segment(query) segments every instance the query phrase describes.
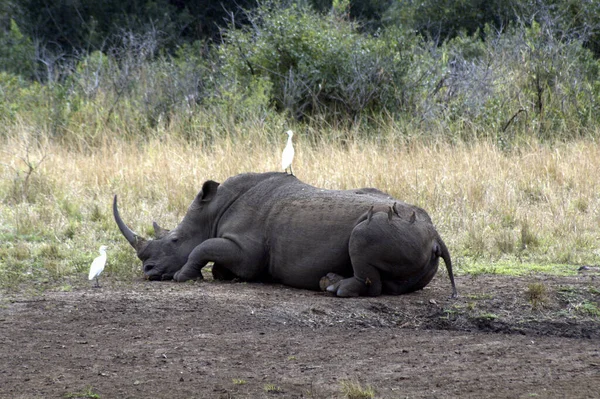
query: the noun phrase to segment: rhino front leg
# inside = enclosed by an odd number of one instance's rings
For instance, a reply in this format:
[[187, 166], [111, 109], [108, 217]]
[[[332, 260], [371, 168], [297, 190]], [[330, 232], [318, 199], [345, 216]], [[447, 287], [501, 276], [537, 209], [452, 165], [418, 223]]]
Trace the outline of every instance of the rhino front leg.
[[182, 282], [195, 279], [202, 276], [201, 269], [209, 262], [213, 262], [222, 265], [233, 265], [241, 263], [241, 253], [240, 249], [233, 241], [222, 238], [213, 238], [203, 242], [195, 248], [190, 254], [186, 263], [173, 277], [174, 281]]

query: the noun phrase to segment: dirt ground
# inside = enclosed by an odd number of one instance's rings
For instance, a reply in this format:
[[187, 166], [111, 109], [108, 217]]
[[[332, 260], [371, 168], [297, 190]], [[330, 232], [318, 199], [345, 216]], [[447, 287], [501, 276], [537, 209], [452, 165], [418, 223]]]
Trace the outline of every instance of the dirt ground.
[[598, 398], [600, 393], [600, 317], [595, 312], [600, 306], [600, 272], [589, 269], [575, 277], [542, 277], [462, 276], [457, 279], [460, 298], [449, 299], [450, 285], [445, 274], [439, 273], [425, 290], [406, 296], [347, 299], [275, 285], [205, 281], [186, 284], [139, 281], [127, 284], [105, 280], [98, 290], [82, 282], [69, 292], [48, 291], [37, 295], [4, 293], [0, 301], [0, 398], [341, 398], [349, 380], [374, 389], [378, 398]]

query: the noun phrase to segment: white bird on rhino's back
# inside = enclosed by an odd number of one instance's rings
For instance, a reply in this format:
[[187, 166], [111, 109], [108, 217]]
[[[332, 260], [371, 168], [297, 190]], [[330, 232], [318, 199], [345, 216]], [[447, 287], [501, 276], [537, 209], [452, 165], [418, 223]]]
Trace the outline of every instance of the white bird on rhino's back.
[[102, 245], [99, 249], [100, 255], [94, 259], [90, 267], [89, 276], [88, 275], [89, 280], [96, 279], [96, 287], [100, 287], [99, 286], [98, 278], [104, 269], [106, 263], [107, 257], [106, 251], [108, 246]]
[[292, 130], [288, 130], [287, 133], [288, 137], [287, 144], [283, 151], [282, 156], [282, 168], [284, 172], [289, 168], [290, 170], [290, 174], [293, 175], [292, 164], [294, 156], [294, 150], [292, 140], [293, 134]]

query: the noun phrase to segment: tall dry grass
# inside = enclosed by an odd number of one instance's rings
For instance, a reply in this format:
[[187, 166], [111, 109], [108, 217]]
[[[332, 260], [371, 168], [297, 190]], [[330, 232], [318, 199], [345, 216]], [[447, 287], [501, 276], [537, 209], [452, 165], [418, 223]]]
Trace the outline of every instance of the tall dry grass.
[[[336, 189], [370, 186], [380, 188], [397, 198], [426, 208], [451, 250], [458, 272], [494, 271], [495, 265], [510, 263], [517, 268], [548, 264], [563, 264], [566, 269], [576, 270], [578, 264], [600, 264], [600, 146], [592, 141], [580, 141], [548, 146], [537, 143], [525, 144], [507, 154], [492, 143], [481, 141], [470, 144], [408, 142], [362, 142], [313, 144], [301, 134], [296, 134], [294, 170], [298, 178], [315, 186]], [[237, 173], [278, 170], [286, 136], [282, 133], [278, 142], [261, 135], [242, 140], [222, 139], [210, 148], [169, 139], [132, 143], [109, 139], [95, 149], [69, 150], [47, 141], [38, 141], [23, 131], [0, 144], [3, 161], [0, 166], [0, 286], [11, 287], [16, 282], [63, 281], [66, 289], [82, 279], [100, 244], [110, 245], [108, 274], [128, 279], [139, 274], [139, 263], [114, 224], [111, 212], [112, 195], [118, 194], [122, 216], [134, 230], [149, 236], [153, 219], [168, 229], [176, 225], [206, 178], [221, 181]]]

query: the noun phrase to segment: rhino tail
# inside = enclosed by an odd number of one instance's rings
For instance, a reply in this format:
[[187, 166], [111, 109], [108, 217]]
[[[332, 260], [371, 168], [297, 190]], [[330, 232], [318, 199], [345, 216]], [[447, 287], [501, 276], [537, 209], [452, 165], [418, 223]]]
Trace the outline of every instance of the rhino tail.
[[451, 283], [452, 287], [452, 298], [456, 298], [458, 295], [455, 283], [453, 272], [452, 263], [449, 251], [446, 245], [439, 235], [438, 236], [434, 245], [433, 251], [436, 256], [440, 257], [444, 260]]

